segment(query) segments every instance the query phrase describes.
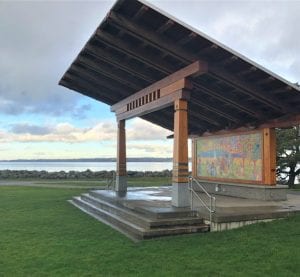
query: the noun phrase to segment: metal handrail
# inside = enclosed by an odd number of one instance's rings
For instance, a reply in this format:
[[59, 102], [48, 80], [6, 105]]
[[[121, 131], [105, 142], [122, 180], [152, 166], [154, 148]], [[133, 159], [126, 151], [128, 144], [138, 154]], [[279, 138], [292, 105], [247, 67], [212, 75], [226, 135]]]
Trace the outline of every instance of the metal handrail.
[[[212, 222], [212, 214], [216, 212], [216, 198], [207, 192], [207, 191], [198, 181], [198, 180], [191, 176], [189, 178], [189, 188], [191, 195], [191, 207], [192, 211], [194, 207], [193, 204], [193, 196], [194, 194], [197, 198], [204, 206], [209, 212], [209, 217], [210, 225]], [[194, 189], [193, 186], [193, 182], [200, 188], [202, 192], [204, 192], [209, 199], [209, 207], [204, 201]]]
[[115, 172], [112, 172], [112, 176], [111, 178], [107, 178], [106, 181], [106, 188], [107, 190], [112, 189], [112, 188], [115, 183], [115, 179], [116, 175], [115, 177]]

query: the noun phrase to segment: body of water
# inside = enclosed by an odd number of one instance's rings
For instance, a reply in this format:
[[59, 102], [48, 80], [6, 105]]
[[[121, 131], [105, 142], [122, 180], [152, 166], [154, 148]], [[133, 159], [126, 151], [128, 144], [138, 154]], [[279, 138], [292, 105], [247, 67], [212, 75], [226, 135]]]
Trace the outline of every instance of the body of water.
[[[88, 169], [94, 171], [99, 171], [106, 170], [108, 171], [116, 169], [116, 162], [0, 162], [0, 170], [7, 170], [5, 169], [14, 170], [35, 170], [40, 171], [44, 170], [49, 172], [64, 171], [84, 171]], [[172, 162], [127, 162], [127, 170], [138, 171], [162, 171], [167, 169], [170, 170], [172, 169]]]

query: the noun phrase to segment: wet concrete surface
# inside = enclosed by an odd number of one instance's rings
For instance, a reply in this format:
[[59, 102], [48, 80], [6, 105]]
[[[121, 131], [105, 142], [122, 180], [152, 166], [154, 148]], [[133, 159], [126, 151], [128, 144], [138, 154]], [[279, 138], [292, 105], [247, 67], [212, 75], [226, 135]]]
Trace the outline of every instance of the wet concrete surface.
[[[248, 218], [268, 218], [285, 217], [294, 213], [300, 212], [300, 194], [288, 193], [287, 196], [287, 200], [281, 201], [268, 201], [248, 199], [218, 195], [214, 195], [216, 198], [216, 209], [215, 218], [232, 218], [239, 218], [242, 220], [243, 217]], [[163, 187], [141, 187], [129, 188], [127, 192], [124, 196], [120, 196], [116, 192], [104, 190], [100, 190], [94, 191], [113, 201], [122, 202], [122, 205], [139, 210], [148, 211], [155, 214], [177, 212], [187, 212], [191, 210], [190, 207], [182, 208], [177, 208], [172, 206], [171, 200], [172, 186], [165, 186]], [[208, 212], [200, 201], [194, 198], [194, 205], [195, 209], [200, 211], [204, 215], [208, 215]], [[202, 199], [208, 204], [209, 200], [205, 194], [199, 194]]]

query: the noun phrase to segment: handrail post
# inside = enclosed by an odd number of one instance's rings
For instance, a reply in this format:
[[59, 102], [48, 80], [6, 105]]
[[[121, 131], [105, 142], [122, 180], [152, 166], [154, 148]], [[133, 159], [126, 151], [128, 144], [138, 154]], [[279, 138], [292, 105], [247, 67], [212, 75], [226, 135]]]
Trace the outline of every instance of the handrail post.
[[212, 197], [210, 197], [210, 224], [212, 224]]
[[[216, 209], [216, 198], [207, 192], [205, 188], [192, 176], [189, 176], [188, 182], [189, 184], [190, 194], [191, 200], [190, 198], [191, 206], [192, 211], [193, 209], [193, 194], [194, 194], [209, 212], [209, 217], [210, 225], [212, 225], [212, 213], [215, 213]], [[201, 199], [201, 198], [194, 189], [193, 186], [193, 181], [195, 181], [196, 185], [204, 192], [209, 199], [209, 205], [205, 203], [205, 201]]]

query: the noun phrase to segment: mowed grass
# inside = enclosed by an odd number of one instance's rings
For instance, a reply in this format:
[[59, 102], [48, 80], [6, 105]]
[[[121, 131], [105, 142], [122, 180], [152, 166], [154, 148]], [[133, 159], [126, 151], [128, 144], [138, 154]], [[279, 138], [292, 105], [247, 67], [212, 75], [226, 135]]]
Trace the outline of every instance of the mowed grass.
[[[68, 179], [40, 179], [36, 178], [34, 179], [9, 179], [2, 181], [7, 183], [14, 182], [18, 182], [23, 183], [21, 182], [32, 183], [33, 185], [52, 186], [63, 186], [96, 187], [106, 187], [110, 180], [104, 178], [102, 179], [76, 179], [72, 180]], [[127, 180], [128, 180], [128, 186], [141, 187], [151, 186], [155, 186], [170, 185], [171, 183], [171, 177], [135, 177], [129, 176]]]
[[300, 276], [300, 217], [296, 216], [288, 219], [254, 225], [232, 231], [171, 237], [135, 243], [107, 226], [97, 221], [75, 208], [66, 201], [74, 195], [80, 194], [84, 190], [76, 189], [33, 188], [17, 187], [0, 187], [0, 276], [176, 276]]

